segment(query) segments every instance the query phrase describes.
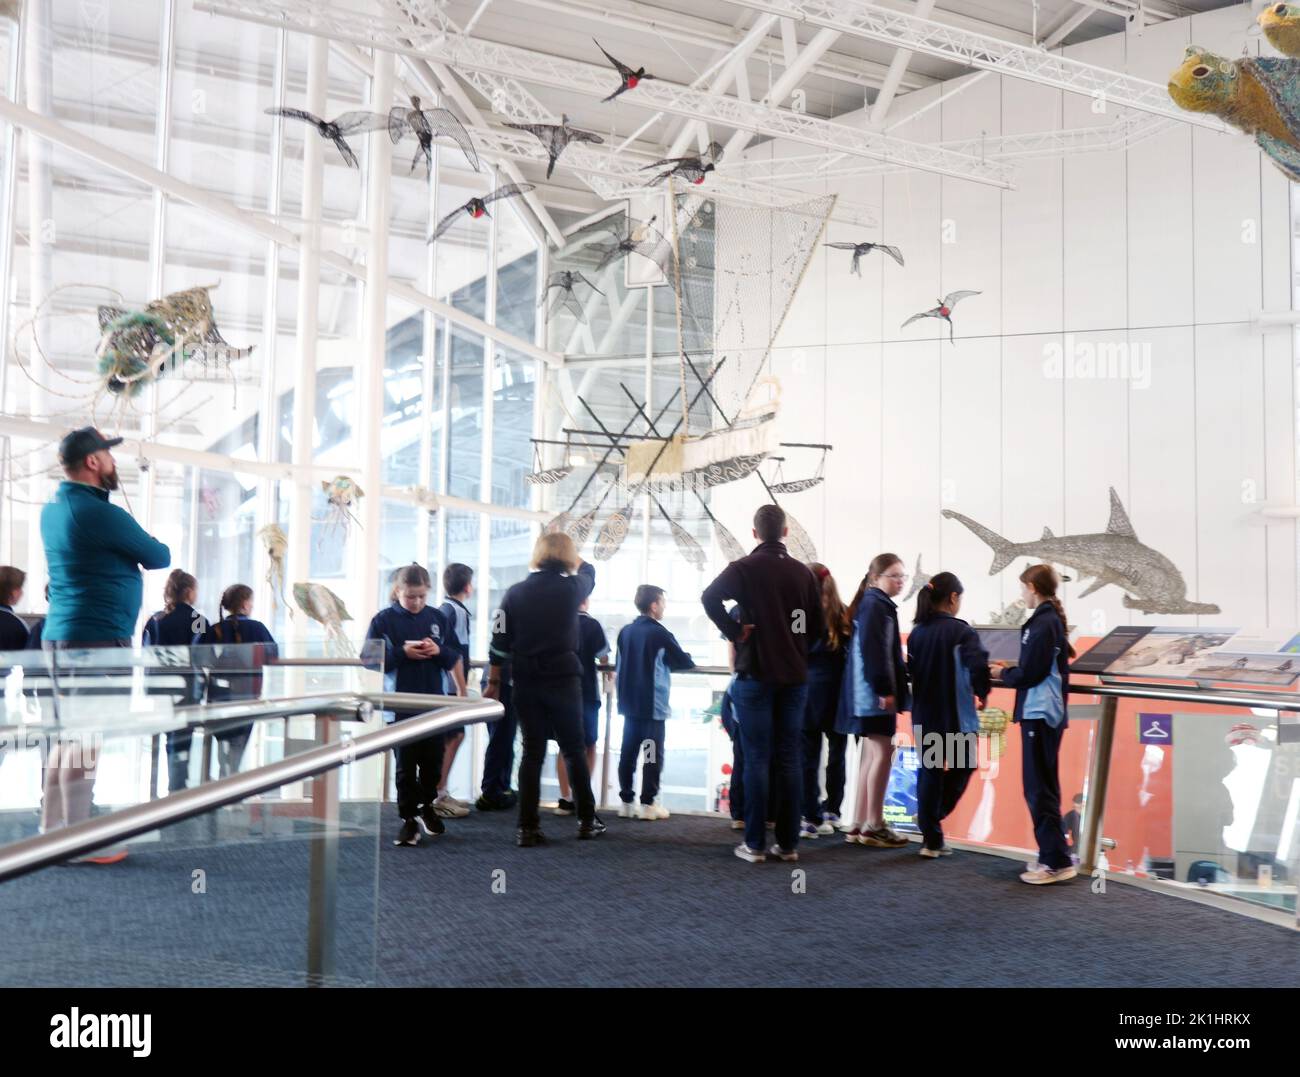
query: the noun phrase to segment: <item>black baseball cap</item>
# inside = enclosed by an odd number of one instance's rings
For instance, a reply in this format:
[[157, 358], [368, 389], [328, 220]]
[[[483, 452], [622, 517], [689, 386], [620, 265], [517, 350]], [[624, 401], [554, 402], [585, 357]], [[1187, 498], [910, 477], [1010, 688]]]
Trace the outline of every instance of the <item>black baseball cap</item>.
[[125, 441], [121, 437], [107, 438], [94, 427], [84, 427], [70, 432], [64, 436], [59, 445], [59, 459], [64, 468], [75, 466], [95, 452], [115, 447]]

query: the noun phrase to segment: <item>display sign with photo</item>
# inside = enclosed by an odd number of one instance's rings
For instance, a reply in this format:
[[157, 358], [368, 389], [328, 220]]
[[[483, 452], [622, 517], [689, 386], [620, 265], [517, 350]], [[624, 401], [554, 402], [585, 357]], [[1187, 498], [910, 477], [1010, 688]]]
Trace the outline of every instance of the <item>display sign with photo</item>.
[[1072, 664], [1072, 671], [1117, 676], [1189, 679], [1200, 681], [1231, 682], [1282, 687], [1291, 685], [1300, 675], [1300, 634], [1293, 632], [1248, 632], [1233, 628], [1153, 627], [1123, 626], [1111, 632]]

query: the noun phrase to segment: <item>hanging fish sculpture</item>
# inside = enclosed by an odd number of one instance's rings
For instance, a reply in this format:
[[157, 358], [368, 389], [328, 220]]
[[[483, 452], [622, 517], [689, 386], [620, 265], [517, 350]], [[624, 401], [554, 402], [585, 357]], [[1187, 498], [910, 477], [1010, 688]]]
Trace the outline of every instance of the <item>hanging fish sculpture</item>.
[[351, 643], [343, 631], [341, 622], [352, 620], [342, 600], [327, 587], [318, 583], [300, 582], [293, 584], [294, 598], [299, 608], [311, 619], [322, 625], [325, 630], [327, 641], [341, 657], [354, 657], [355, 653]]
[[1289, 179], [1300, 182], [1300, 64], [1296, 60], [1267, 57], [1244, 57], [1231, 60], [1192, 45], [1187, 47], [1183, 64], [1171, 74], [1167, 86], [1170, 97], [1183, 110], [1213, 114], [1255, 138], [1257, 144]]
[[1300, 57], [1300, 4], [1276, 3], [1268, 6], [1257, 16], [1257, 21], [1269, 43], [1286, 57]]
[[786, 517], [787, 534], [785, 543], [790, 554], [797, 560], [806, 564], [819, 560], [818, 553], [814, 543], [807, 531], [794, 517], [787, 512]]
[[557, 467], [529, 473], [524, 476], [524, 482], [530, 485], [553, 485], [560, 482], [573, 472], [573, 464], [566, 464]]
[[913, 575], [911, 587], [907, 593], [903, 598], [902, 602], [907, 602], [931, 581], [931, 574], [925, 573], [922, 568], [922, 556], [918, 554], [915, 570]]
[[209, 293], [213, 286], [203, 286], [172, 293], [148, 303], [141, 312], [110, 306], [97, 307], [97, 317], [102, 337], [97, 354], [100, 373], [109, 392], [134, 397], [150, 381], [177, 367], [184, 358], [227, 363], [251, 355], [253, 348], [240, 349], [232, 347], [222, 336], [216, 324]]

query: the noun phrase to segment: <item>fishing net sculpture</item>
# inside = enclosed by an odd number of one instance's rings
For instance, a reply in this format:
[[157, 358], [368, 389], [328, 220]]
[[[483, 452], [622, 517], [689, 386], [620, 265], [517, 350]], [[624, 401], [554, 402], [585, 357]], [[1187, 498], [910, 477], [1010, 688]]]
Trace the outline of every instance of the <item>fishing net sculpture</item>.
[[[835, 195], [824, 196], [777, 209], [746, 205], [674, 191], [667, 236], [671, 257], [664, 262], [674, 296], [680, 351], [680, 421], [674, 431], [662, 430], [668, 441], [644, 441], [629, 447], [623, 479], [628, 489], [644, 488], [649, 493], [690, 490], [698, 496], [721, 548], [731, 558], [739, 547], [704, 505], [704, 490], [746, 478], [776, 449], [780, 386], [769, 374], [771, 350], [835, 205]], [[796, 520], [791, 520], [791, 532], [807, 536]], [[816, 555], [810, 540], [801, 554]], [[600, 543], [597, 557], [613, 544]], [[682, 547], [676, 527], [672, 533]]]

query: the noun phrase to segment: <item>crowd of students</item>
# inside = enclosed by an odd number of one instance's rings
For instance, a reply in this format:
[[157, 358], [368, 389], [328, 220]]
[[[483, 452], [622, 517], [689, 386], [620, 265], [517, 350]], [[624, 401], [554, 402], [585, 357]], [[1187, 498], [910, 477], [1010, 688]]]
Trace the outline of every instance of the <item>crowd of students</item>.
[[[842, 831], [848, 843], [893, 849], [909, 843], [883, 817], [899, 715], [910, 712], [919, 748], [916, 823], [924, 859], [949, 855], [942, 828], [976, 770], [979, 715], [996, 680], [1015, 691], [1015, 720], [1022, 729], [1023, 784], [1040, 853], [1022, 880], [1035, 884], [1062, 882], [1075, 874], [1061, 816], [1057, 761], [1066, 722], [1070, 647], [1054, 569], [1033, 565], [1021, 575], [1022, 598], [1033, 613], [1023, 630], [1018, 663], [991, 662], [974, 629], [960, 617], [963, 587], [952, 572], [939, 572], [920, 590], [904, 657], [896, 600], [909, 579], [900, 558], [887, 552], [874, 557], [847, 607], [827, 566], [797, 562], [786, 550], [784, 513], [769, 504], [755, 514], [755, 552], [730, 564], [702, 594], [704, 609], [729, 642], [732, 677], [722, 701], [722, 722], [734, 744], [730, 804], [733, 828], [746, 832], [735, 854], [749, 862], [798, 859], [797, 843]], [[540, 777], [548, 740], [559, 742], [557, 816], [578, 815], [580, 839], [604, 834], [591, 786], [603, 684], [597, 664], [611, 653], [606, 633], [586, 609], [596, 576], [566, 534], [540, 536], [529, 576], [508, 590], [494, 619], [491, 650], [481, 683], [482, 695], [501, 700], [507, 715], [491, 727], [478, 810], [519, 810], [517, 843], [526, 847], [545, 843], [539, 816]], [[667, 819], [660, 797], [671, 674], [696, 667], [663, 622], [667, 599], [663, 589], [643, 584], [633, 597], [637, 615], [616, 637], [614, 684], [624, 729], [618, 771], [621, 818]], [[390, 603], [370, 620], [366, 638], [383, 643], [386, 684], [395, 692], [465, 696], [471, 663], [473, 569], [457, 562], [443, 572], [444, 602], [433, 606], [429, 571], [414, 563], [392, 573]], [[184, 704], [259, 697], [263, 664], [278, 652], [268, 627], [253, 618], [254, 591], [243, 583], [225, 588], [216, 621], [196, 610], [198, 580], [177, 568], [166, 580], [163, 608], [149, 617], [141, 634], [144, 646], [208, 647], [237, 656], [188, 681]], [[447, 781], [465, 731], [461, 727], [396, 750], [397, 810], [402, 822], [395, 845], [412, 846], [445, 832], [445, 819], [467, 816], [471, 805], [450, 795]], [[29, 628], [12, 611], [23, 595], [24, 572], [0, 566], [0, 650], [41, 647], [41, 624]], [[251, 723], [215, 735], [220, 775], [238, 770], [252, 729]], [[186, 787], [192, 735], [182, 730], [167, 737], [169, 790]], [[841, 817], [850, 736], [859, 749], [854, 817]], [[510, 789], [517, 726], [524, 732], [518, 794]], [[766, 848], [767, 829], [775, 830], [776, 843]]]

